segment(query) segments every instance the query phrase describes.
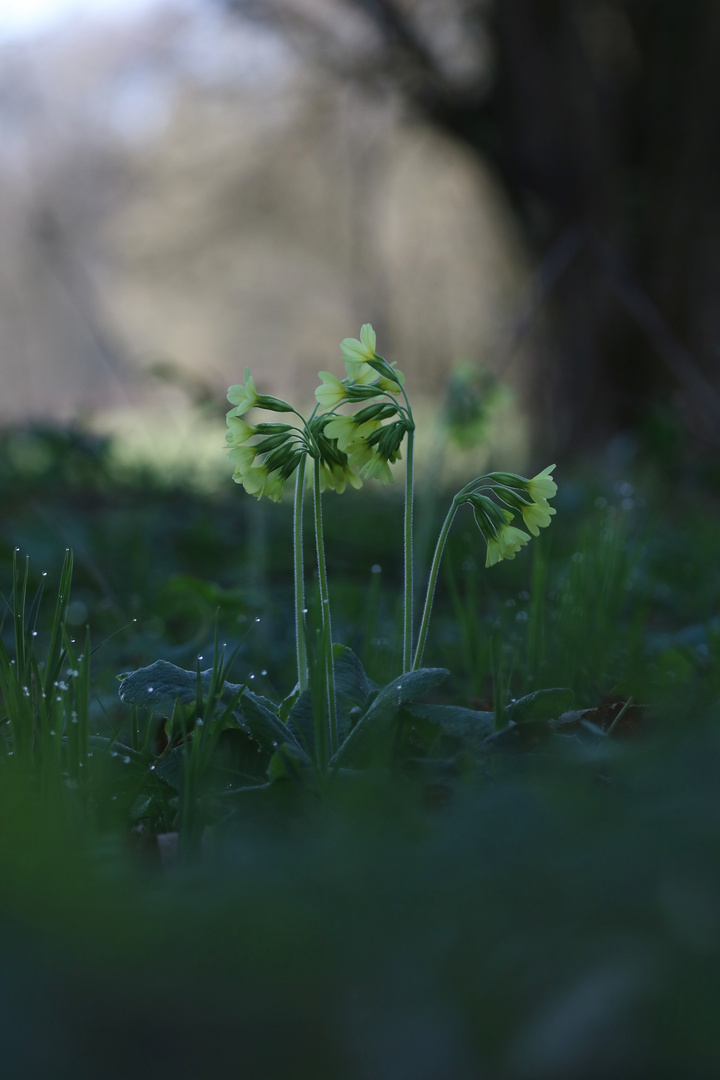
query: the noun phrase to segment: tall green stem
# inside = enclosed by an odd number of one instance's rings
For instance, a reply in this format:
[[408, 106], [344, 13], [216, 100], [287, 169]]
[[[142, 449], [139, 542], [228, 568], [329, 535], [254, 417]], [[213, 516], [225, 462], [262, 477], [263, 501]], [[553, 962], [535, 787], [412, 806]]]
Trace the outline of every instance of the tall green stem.
[[428, 631], [439, 570], [447, 539], [454, 517], [461, 502], [460, 492], [453, 500], [440, 532], [436, 546], [430, 571], [425, 602], [422, 619], [412, 670], [416, 670], [421, 666]]
[[308, 674], [307, 649], [304, 620], [305, 606], [303, 551], [303, 506], [306, 457], [303, 456], [297, 468], [295, 488], [293, 518], [294, 581], [295, 603], [295, 624], [298, 683], [300, 691], [308, 690]]
[[413, 542], [414, 473], [414, 428], [407, 431], [407, 452], [404, 521], [404, 625], [403, 648], [403, 672], [409, 671], [412, 660], [413, 636], [413, 573], [414, 565]]
[[335, 686], [330, 605], [324, 547], [321, 495], [321, 462], [319, 458], [314, 459], [314, 506], [316, 546], [321, 606], [322, 634], [325, 653], [325, 665], [327, 676], [327, 690], [331, 756], [337, 751], [338, 741]]

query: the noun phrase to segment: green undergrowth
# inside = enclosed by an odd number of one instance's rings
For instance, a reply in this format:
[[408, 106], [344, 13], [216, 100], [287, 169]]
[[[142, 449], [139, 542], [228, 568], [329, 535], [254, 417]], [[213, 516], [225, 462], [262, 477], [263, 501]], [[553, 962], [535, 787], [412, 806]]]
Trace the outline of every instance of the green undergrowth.
[[331, 756], [313, 722], [316, 697], [323, 698], [320, 623], [309, 588], [311, 689], [293, 694], [292, 567], [286, 545], [291, 509], [166, 489], [158, 477], [112, 477], [101, 448], [53, 432], [52, 455], [17, 456], [0, 478], [5, 511], [0, 527], [0, 880], [3, 1056], [10, 1076], [339, 1078], [715, 1076], [720, 1062], [717, 1028], [720, 873], [717, 858], [720, 691], [720, 510], [709, 465], [688, 467], [671, 485], [640, 467], [621, 478], [604, 469], [562, 477], [553, 529], [513, 562], [484, 570], [475, 529], [459, 527], [451, 537], [423, 670], [400, 676], [400, 503], [391, 496], [327, 499], [325, 523], [335, 620], [339, 750]]

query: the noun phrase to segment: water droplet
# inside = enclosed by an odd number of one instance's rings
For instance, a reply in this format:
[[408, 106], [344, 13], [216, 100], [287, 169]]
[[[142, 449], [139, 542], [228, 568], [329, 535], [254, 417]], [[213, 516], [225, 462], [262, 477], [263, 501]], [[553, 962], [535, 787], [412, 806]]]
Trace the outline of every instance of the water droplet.
[[203, 726], [204, 722], [202, 718], [197, 718], [196, 722], [196, 726]]
[[147, 689], [148, 694], [150, 694], [154, 692], [154, 687], [148, 687], [148, 691]]
[[42, 575], [44, 577], [48, 576], [48, 572], [43, 570]]
[[38, 631], [34, 630], [33, 632], [32, 630], [32, 637], [37, 637], [38, 635]]
[[70, 641], [74, 644], [75, 643], [75, 639], [72, 639], [71, 637]]
[[126, 755], [126, 756], [123, 757], [123, 763], [128, 764], [130, 763], [130, 757]]
[[260, 623], [261, 619], [260, 617], [256, 617], [255, 620], [256, 623]]
[[110, 755], [112, 758], [116, 758], [118, 756], [118, 752], [114, 750], [113, 749], [110, 753]]
[[251, 673], [249, 676], [249, 679], [254, 681], [255, 675]]
[[262, 669], [261, 672], [261, 676], [267, 676], [267, 669]]
[[154, 764], [150, 766], [150, 771], [155, 771], [156, 767]]
[[278, 745], [277, 741], [273, 741], [272, 744], [273, 747], [277, 747]]
[[23, 688], [22, 688], [24, 696], [28, 697], [30, 696], [30, 692], [28, 687], [27, 686], [23, 686]]
[[203, 655], [198, 655], [197, 659], [199, 660], [203, 660]]
[[93, 756], [93, 752], [91, 751], [89, 751], [87, 755], [88, 757], [92, 757]]
[[381, 565], [379, 564], [373, 564], [371, 568], [371, 573], [373, 574], [377, 574], [381, 573], [382, 569]]
[[116, 801], [117, 797], [116, 795], [112, 795], [111, 797], [111, 801]]
[[[55, 736], [55, 732], [54, 730], [50, 730], [49, 734], [52, 736]], [[58, 700], [60, 700], [59, 698]]]
[[132, 620], [133, 623], [136, 623], [138, 621], [136, 616]]

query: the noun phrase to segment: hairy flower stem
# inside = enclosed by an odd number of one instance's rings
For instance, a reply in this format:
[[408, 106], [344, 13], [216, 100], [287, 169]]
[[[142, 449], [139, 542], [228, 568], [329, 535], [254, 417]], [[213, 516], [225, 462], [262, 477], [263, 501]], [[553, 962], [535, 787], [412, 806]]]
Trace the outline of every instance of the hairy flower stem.
[[337, 720], [330, 605], [324, 546], [321, 495], [321, 462], [319, 458], [314, 459], [314, 509], [317, 559], [321, 606], [322, 633], [327, 681], [327, 694], [331, 756], [336, 752], [338, 745]]
[[412, 660], [413, 636], [413, 576], [414, 564], [413, 541], [414, 474], [414, 429], [407, 431], [407, 453], [404, 520], [404, 624], [403, 647], [403, 672], [409, 671]]
[[298, 685], [301, 692], [308, 689], [308, 676], [307, 647], [304, 622], [305, 604], [303, 550], [303, 504], [306, 457], [303, 456], [297, 468], [295, 488], [293, 518], [294, 585], [295, 601], [295, 624]]
[[439, 535], [435, 550], [429, 575], [425, 602], [418, 640], [412, 670], [417, 670], [422, 662], [432, 609], [439, 570], [448, 535], [457, 510], [462, 501], [462, 493], [458, 493], [453, 499]]

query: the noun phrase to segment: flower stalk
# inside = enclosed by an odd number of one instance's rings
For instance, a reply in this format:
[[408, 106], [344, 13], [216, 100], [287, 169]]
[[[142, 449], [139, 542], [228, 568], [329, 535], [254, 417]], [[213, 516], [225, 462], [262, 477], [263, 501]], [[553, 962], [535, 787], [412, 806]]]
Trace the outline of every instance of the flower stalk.
[[304, 616], [306, 610], [305, 601], [303, 548], [303, 510], [306, 458], [303, 454], [296, 471], [293, 517], [293, 552], [294, 574], [296, 651], [298, 678], [298, 687], [301, 692], [308, 689], [309, 682], [308, 677], [307, 647]]
[[330, 743], [330, 757], [337, 750], [338, 742], [336, 699], [335, 686], [330, 604], [324, 545], [321, 492], [321, 463], [319, 457], [314, 459], [314, 482], [313, 487], [316, 548], [321, 609], [321, 622], [323, 647], [325, 655], [324, 660], [327, 682], [327, 699]]

